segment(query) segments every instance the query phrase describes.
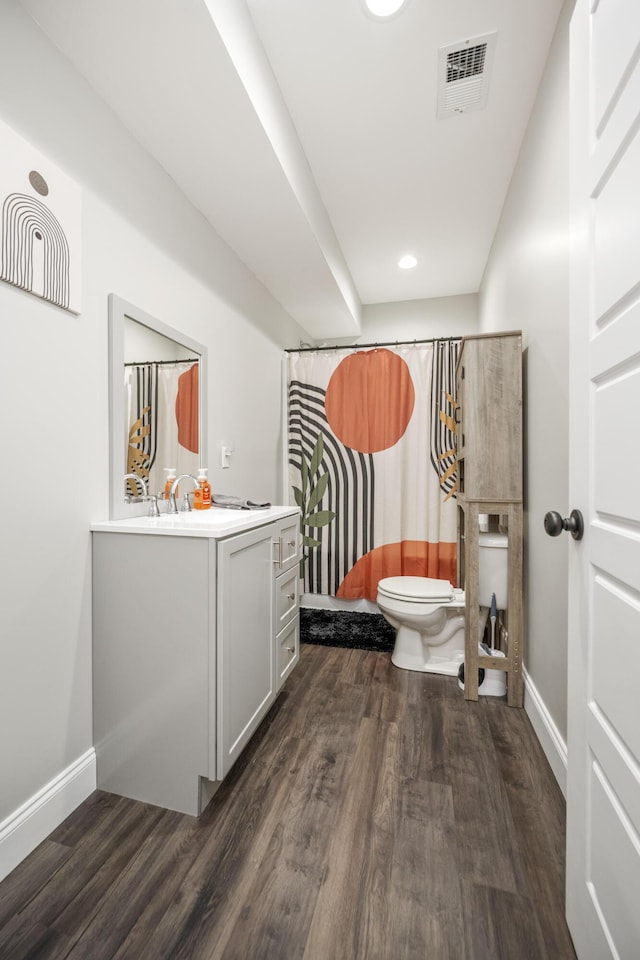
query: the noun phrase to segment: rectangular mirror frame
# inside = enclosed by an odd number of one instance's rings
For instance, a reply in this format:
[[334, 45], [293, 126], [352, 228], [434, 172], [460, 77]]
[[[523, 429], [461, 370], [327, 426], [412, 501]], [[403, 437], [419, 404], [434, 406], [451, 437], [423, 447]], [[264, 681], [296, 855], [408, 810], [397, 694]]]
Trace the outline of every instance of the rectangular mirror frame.
[[149, 505], [144, 503], [130, 504], [125, 503], [124, 477], [126, 472], [122, 431], [124, 420], [124, 365], [125, 361], [124, 336], [125, 318], [132, 320], [198, 354], [200, 359], [199, 381], [199, 466], [207, 465], [207, 349], [204, 345], [180, 332], [114, 294], [110, 294], [108, 299], [109, 309], [108, 337], [109, 373], [109, 519], [124, 519], [144, 515], [148, 512]]

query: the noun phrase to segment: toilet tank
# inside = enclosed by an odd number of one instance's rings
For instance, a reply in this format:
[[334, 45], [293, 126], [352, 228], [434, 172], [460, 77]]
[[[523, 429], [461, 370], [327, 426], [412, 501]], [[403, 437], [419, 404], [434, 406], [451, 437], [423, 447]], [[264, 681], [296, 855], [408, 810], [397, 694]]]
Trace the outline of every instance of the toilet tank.
[[508, 585], [508, 539], [507, 534], [479, 532], [479, 602], [481, 606], [491, 607], [491, 595], [495, 592], [497, 609], [504, 611], [507, 607]]

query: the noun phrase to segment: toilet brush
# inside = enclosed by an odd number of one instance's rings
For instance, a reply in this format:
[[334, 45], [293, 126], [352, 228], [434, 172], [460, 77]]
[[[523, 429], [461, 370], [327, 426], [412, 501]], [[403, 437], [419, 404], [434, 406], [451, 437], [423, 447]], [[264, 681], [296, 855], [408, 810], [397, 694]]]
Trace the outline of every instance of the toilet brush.
[[492, 592], [490, 612], [491, 632], [491, 647], [492, 653], [495, 648], [495, 630], [497, 614], [496, 595]]

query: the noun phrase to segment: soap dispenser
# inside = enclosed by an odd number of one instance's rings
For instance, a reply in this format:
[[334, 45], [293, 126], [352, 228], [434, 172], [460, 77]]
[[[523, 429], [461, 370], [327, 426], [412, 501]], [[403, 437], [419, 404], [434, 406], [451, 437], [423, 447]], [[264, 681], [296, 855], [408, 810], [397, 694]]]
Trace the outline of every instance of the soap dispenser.
[[172, 467], [168, 468], [163, 468], [166, 475], [164, 489], [164, 499], [169, 500], [171, 488], [173, 484], [176, 479], [176, 469]]
[[194, 492], [194, 509], [198, 510], [209, 509], [211, 506], [211, 488], [207, 476], [207, 468], [200, 468], [198, 471], [198, 480], [199, 486]]

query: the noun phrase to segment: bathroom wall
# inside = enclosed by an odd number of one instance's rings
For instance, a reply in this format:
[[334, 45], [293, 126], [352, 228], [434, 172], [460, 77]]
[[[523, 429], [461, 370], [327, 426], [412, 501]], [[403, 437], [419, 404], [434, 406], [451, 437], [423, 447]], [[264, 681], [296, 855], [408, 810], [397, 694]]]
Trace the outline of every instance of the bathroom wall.
[[359, 344], [417, 340], [441, 337], [455, 337], [479, 332], [479, 306], [478, 295], [474, 293], [454, 296], [363, 305], [361, 315], [361, 333], [358, 337], [335, 338], [325, 341], [307, 341], [304, 346], [315, 346], [336, 345], [345, 347]]
[[[107, 298], [110, 291], [209, 346], [209, 442], [211, 477], [215, 490], [277, 500], [281, 485], [281, 349], [308, 337], [280, 308], [53, 46], [44, 38], [16, 0], [0, 3], [0, 117], [79, 183], [83, 190], [82, 268], [82, 314], [75, 316], [0, 282], [0, 353], [2, 553], [0, 612], [0, 876], [4, 853], [15, 854], [21, 807], [80, 760], [92, 747], [91, 660], [91, 582], [90, 523], [108, 516]], [[222, 442], [235, 445], [230, 470], [217, 466]], [[58, 817], [67, 813], [63, 803], [56, 807]]]
[[408, 340], [438, 337], [446, 337], [477, 333], [479, 329], [478, 298], [477, 293], [456, 296], [367, 305], [363, 306], [362, 319], [362, 336], [358, 338], [360, 342], [380, 342], [395, 340]]
[[568, 1], [562, 12], [544, 75], [498, 227], [480, 291], [480, 326], [483, 331], [522, 328], [525, 351], [525, 577], [527, 694], [525, 704], [561, 785], [566, 776], [567, 586], [568, 537], [552, 539], [544, 534], [543, 519], [547, 510], [556, 509], [566, 515], [573, 505], [568, 502], [569, 144], [568, 24], [573, 3]]

